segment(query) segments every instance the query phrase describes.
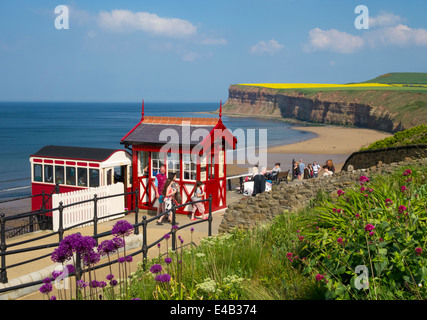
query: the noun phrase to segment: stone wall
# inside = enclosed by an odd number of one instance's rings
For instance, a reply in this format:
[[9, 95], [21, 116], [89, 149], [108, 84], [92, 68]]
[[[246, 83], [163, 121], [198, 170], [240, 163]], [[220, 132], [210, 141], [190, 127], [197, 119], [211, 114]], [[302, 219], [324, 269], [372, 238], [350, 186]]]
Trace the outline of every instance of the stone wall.
[[345, 163], [342, 168], [342, 170], [347, 170], [350, 165], [354, 169], [368, 168], [377, 165], [378, 163], [383, 164], [390, 164], [390, 163], [402, 161], [406, 158], [414, 158], [412, 159], [427, 158], [427, 145], [423, 144], [419, 144], [417, 145], [413, 145], [394, 147], [360, 151], [352, 153], [347, 159]]
[[375, 166], [369, 168], [346, 171], [341, 171], [332, 176], [302, 180], [298, 180], [288, 184], [282, 182], [280, 185], [274, 185], [271, 191], [256, 195], [255, 197], [244, 197], [238, 202], [229, 206], [226, 210], [219, 228], [218, 232], [223, 233], [227, 232], [236, 227], [246, 229], [253, 227], [259, 223], [269, 222], [275, 216], [281, 214], [286, 210], [291, 211], [299, 209], [309, 204], [311, 200], [315, 198], [319, 190], [335, 194], [337, 190], [346, 188], [353, 185], [357, 182], [361, 175], [369, 176], [373, 174], [392, 172], [399, 166], [411, 164], [427, 165], [427, 158], [415, 160], [409, 159], [398, 162], [393, 162], [387, 165]]

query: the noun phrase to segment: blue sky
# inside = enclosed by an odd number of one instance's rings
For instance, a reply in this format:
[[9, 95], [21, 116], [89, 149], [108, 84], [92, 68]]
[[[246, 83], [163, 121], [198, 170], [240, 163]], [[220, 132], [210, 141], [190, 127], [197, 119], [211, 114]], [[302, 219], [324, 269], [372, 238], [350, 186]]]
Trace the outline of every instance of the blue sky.
[[[36, 1], [0, 1], [0, 101], [131, 101], [174, 102], [213, 102], [227, 99], [229, 85], [239, 83], [287, 82], [346, 83], [366, 80], [388, 72], [427, 72], [427, 1], [355, 1], [267, 0], [261, 1], [241, 0], [189, 1], [185, 0], [137, 1]], [[55, 20], [59, 15], [54, 12], [57, 5], [65, 5], [69, 10], [69, 29], [55, 29]], [[365, 5], [369, 10], [369, 29], [357, 29], [354, 23], [359, 14], [354, 12], [357, 5]]]

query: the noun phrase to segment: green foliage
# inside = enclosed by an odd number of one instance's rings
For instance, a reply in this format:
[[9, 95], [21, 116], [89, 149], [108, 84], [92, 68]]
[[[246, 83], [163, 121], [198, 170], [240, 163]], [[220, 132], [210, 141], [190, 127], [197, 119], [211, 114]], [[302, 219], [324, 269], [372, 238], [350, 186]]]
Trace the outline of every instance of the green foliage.
[[362, 150], [369, 150], [383, 148], [408, 145], [413, 144], [427, 144], [427, 125], [423, 124], [418, 126], [396, 133], [392, 136], [375, 142], [365, 148], [360, 149]]
[[[309, 214], [302, 217], [303, 227], [296, 235], [300, 240], [298, 249], [294, 252], [302, 257], [293, 263], [304, 268], [302, 272], [315, 278], [325, 290], [325, 299], [427, 299], [426, 283], [427, 279], [427, 262], [425, 248], [427, 237], [427, 216], [426, 207], [427, 199], [426, 168], [407, 167], [389, 176], [378, 175], [369, 179], [362, 176], [360, 184], [343, 191], [339, 190], [338, 195], [332, 199], [322, 198]], [[365, 271], [357, 270], [357, 266]]]

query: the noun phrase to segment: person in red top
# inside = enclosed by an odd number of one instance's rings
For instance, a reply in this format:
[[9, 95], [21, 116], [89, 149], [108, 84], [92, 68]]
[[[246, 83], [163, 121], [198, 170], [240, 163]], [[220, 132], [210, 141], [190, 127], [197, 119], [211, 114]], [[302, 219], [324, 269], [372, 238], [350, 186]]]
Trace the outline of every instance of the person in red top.
[[159, 201], [159, 204], [157, 210], [157, 215], [161, 214], [160, 213], [165, 211], [165, 207], [163, 199], [163, 189], [165, 185], [167, 178], [166, 172], [166, 168], [163, 164], [160, 168], [160, 170], [155, 177], [155, 187], [156, 197]]

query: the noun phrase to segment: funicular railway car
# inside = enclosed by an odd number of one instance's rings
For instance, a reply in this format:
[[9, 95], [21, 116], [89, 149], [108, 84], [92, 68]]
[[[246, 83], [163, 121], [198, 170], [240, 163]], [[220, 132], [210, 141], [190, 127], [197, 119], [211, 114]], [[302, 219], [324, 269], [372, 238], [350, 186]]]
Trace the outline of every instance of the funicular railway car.
[[[130, 192], [132, 188], [130, 181], [132, 159], [130, 154], [126, 150], [82, 147], [66, 146], [57, 146], [49, 145], [42, 148], [38, 151], [30, 156], [31, 169], [32, 211], [40, 210], [44, 204], [44, 209], [52, 209], [52, 204], [50, 195], [56, 192], [55, 187], [59, 187], [58, 193], [66, 193], [91, 188], [109, 185], [119, 182], [124, 183], [124, 188], [123, 192]], [[126, 204], [131, 205], [131, 196], [130, 195], [124, 199]], [[34, 196], [44, 193], [46, 196]], [[46, 216], [51, 216], [50, 211]]]

